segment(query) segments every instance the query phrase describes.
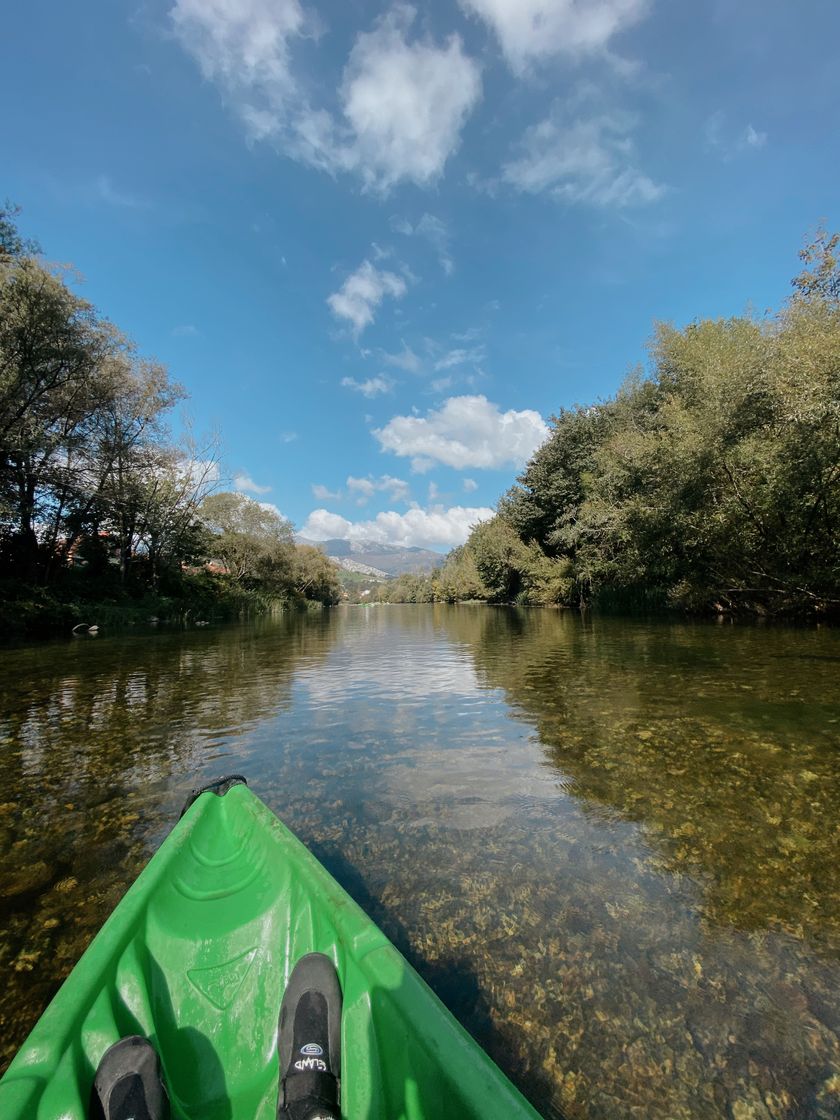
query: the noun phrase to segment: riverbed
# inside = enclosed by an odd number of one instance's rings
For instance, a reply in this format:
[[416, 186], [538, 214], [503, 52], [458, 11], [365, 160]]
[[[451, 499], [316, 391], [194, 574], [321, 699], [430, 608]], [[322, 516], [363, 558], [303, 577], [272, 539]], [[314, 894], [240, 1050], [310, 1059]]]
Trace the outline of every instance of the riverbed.
[[222, 773], [239, 770], [397, 944], [457, 1016], [544, 1115], [583, 1119], [838, 1120], [840, 1106], [840, 633], [832, 630], [590, 618], [550, 610], [437, 605], [352, 607], [224, 627], [86, 637], [0, 650], [2, 785], [0, 792], [0, 967], [0, 1050], [4, 1067], [57, 987], [174, 821], [189, 788]]

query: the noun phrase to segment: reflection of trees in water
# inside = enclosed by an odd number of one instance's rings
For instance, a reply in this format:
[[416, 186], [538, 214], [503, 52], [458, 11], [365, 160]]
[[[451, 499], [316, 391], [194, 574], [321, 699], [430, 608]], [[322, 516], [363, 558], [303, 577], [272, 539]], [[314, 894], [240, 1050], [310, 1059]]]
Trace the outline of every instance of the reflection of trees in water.
[[[389, 915], [398, 914], [422, 972], [435, 985], [438, 964], [456, 956], [466, 962], [485, 996], [484, 1008], [463, 1007], [464, 1020], [547, 1116], [557, 1106], [570, 1116], [602, 1120], [637, 1114], [651, 1120], [710, 1118], [811, 1120], [836, 1116], [840, 1086], [836, 876], [827, 870], [836, 860], [836, 783], [810, 799], [797, 783], [836, 778], [836, 741], [826, 700], [836, 667], [833, 636], [805, 633], [638, 624], [536, 611], [434, 608], [445, 636], [469, 651], [481, 686], [502, 690], [515, 715], [538, 730], [554, 794], [526, 789], [518, 772], [509, 772], [509, 789], [524, 789], [517, 814], [476, 832], [441, 829], [446, 803], [424, 805], [424, 819], [366, 829], [358, 824], [335, 838]], [[810, 823], [823, 831], [788, 859], [789, 841]], [[780, 805], [781, 824], [763, 819]]]
[[6, 978], [0, 999], [3, 1057], [7, 1061], [45, 1003], [172, 823], [197, 772], [225, 765], [214, 761], [230, 739], [238, 753], [250, 729], [289, 704], [296, 669], [325, 659], [338, 631], [328, 614], [302, 616], [291, 615], [271, 624], [190, 633], [161, 631], [149, 637], [34, 647], [3, 653], [3, 709], [7, 714], [0, 725], [4, 754], [4, 785], [0, 802], [0, 902], [9, 914], [0, 943], [0, 959]]
[[840, 665], [840, 646], [833, 635], [808, 631], [633, 623], [607, 619], [582, 621], [575, 614], [499, 610], [457, 612], [447, 617], [449, 634], [469, 647], [481, 680], [504, 690], [513, 709], [537, 727], [547, 760], [563, 778], [565, 788], [587, 806], [619, 812], [624, 819], [639, 822], [665, 870], [692, 877], [702, 888], [705, 915], [714, 922], [743, 929], [782, 928], [840, 951], [840, 836], [834, 824], [840, 817], [840, 705], [836, 700]]

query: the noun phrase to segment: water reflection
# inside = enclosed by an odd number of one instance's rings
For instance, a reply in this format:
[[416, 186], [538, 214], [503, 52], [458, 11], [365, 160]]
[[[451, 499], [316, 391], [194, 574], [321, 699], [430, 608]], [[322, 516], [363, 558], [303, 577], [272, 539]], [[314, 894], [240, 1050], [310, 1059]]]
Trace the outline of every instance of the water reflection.
[[10, 914], [0, 946], [0, 960], [10, 981], [0, 998], [8, 1054], [176, 815], [183, 793], [199, 777], [240, 768], [390, 935], [543, 1112], [578, 1117], [828, 1118], [840, 1116], [840, 839], [837, 828], [840, 793], [840, 641], [834, 632], [592, 621], [553, 612], [484, 608], [410, 607], [341, 610], [274, 624], [5, 652], [0, 669], [6, 719], [0, 731], [8, 777], [0, 819], [4, 859], [0, 895]]
[[134, 638], [60, 643], [0, 652], [0, 740], [3, 762], [3, 787], [0, 796], [0, 896], [3, 913], [0, 958], [5, 981], [0, 990], [0, 1030], [3, 1067], [76, 959], [172, 824], [196, 775], [217, 770], [233, 742], [239, 758], [247, 759], [254, 728], [291, 705], [295, 667], [325, 659], [334, 634], [326, 616], [290, 617], [277, 624], [193, 634], [159, 632]]

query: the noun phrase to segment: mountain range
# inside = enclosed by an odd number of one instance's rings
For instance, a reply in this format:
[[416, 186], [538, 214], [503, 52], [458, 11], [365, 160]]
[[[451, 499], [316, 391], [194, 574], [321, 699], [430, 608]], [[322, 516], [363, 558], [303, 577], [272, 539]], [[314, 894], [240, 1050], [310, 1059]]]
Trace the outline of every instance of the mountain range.
[[390, 545], [340, 539], [317, 541], [296, 534], [297, 543], [318, 547], [347, 571], [355, 571], [368, 575], [388, 578], [407, 573], [428, 573], [443, 562], [444, 556], [437, 552], [417, 547], [402, 547]]

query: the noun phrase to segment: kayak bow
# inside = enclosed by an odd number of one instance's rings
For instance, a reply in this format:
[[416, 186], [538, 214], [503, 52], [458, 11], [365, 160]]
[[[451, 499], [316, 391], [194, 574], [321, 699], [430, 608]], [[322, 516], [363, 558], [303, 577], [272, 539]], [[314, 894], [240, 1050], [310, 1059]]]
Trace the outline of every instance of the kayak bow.
[[342, 1113], [352, 1120], [493, 1120], [539, 1120], [538, 1115], [454, 1018], [391, 943], [320, 864], [240, 778], [234, 776], [195, 794], [175, 827], [101, 929], [31, 1033], [0, 1082], [0, 1114], [7, 1120], [84, 1120], [91, 1084], [101, 1055], [116, 1039], [136, 1033], [150, 1038], [161, 1058], [175, 1116], [211, 1120], [274, 1120], [278, 1090], [277, 1021], [283, 991], [296, 960], [310, 952], [326, 953], [336, 965], [344, 994], [342, 1029]]

